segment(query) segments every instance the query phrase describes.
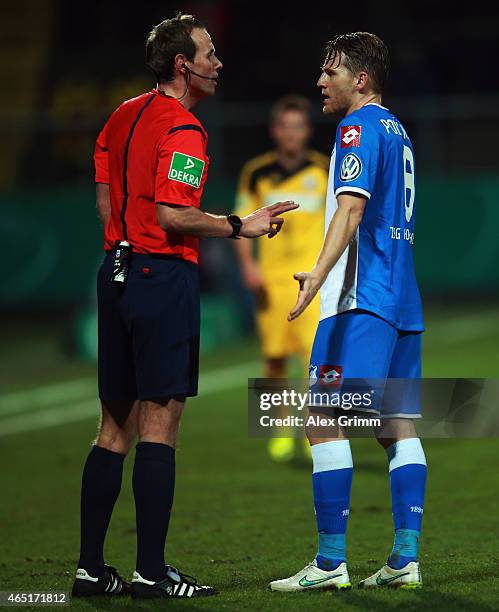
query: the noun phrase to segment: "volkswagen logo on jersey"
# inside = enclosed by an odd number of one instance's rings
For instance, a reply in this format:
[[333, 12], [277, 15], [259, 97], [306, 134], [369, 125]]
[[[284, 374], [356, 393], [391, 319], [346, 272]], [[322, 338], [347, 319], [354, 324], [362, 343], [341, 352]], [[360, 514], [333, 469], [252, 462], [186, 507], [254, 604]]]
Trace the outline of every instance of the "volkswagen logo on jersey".
[[340, 180], [345, 181], [350, 181], [356, 178], [361, 174], [362, 170], [362, 164], [360, 159], [353, 153], [348, 153], [350, 154], [346, 155], [342, 162], [340, 170]]

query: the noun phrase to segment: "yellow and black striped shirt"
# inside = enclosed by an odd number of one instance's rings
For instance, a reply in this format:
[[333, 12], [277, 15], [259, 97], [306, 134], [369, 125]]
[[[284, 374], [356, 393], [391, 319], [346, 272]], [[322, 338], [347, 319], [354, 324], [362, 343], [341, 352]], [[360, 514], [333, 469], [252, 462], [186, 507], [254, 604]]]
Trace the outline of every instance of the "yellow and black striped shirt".
[[285, 222], [281, 231], [277, 237], [271, 240], [264, 236], [258, 240], [258, 259], [263, 276], [269, 282], [292, 282], [292, 274], [297, 271], [308, 270], [313, 266], [320, 251], [324, 237], [324, 214], [328, 175], [329, 158], [315, 151], [308, 151], [305, 160], [298, 168], [290, 172], [281, 165], [275, 152], [268, 152], [253, 159], [246, 163], [241, 173], [237, 195], [236, 214], [244, 216], [259, 208], [279, 201], [294, 200], [300, 204], [300, 208], [285, 214]]

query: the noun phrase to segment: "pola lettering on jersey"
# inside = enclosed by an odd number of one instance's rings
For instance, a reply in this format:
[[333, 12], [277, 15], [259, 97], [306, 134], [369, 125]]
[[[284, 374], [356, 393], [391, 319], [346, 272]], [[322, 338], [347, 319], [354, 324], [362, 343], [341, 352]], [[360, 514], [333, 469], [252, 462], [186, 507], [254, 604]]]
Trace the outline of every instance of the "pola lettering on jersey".
[[341, 126], [341, 148], [360, 147], [361, 141], [361, 126]]
[[338, 386], [341, 384], [342, 376], [342, 366], [334, 365], [321, 365], [320, 368], [319, 377], [321, 385], [330, 386]]

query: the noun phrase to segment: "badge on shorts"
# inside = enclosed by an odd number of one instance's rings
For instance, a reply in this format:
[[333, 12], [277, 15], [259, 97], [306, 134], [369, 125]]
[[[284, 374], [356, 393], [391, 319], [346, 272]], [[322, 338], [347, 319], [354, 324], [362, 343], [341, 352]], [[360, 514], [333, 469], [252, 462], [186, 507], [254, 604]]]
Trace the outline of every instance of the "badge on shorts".
[[332, 365], [320, 365], [320, 374], [319, 376], [321, 385], [330, 386], [337, 386], [341, 385], [342, 377], [342, 366]]
[[169, 179], [184, 183], [195, 188], [199, 188], [203, 175], [205, 164], [204, 160], [178, 152], [174, 152], [171, 163], [168, 176]]

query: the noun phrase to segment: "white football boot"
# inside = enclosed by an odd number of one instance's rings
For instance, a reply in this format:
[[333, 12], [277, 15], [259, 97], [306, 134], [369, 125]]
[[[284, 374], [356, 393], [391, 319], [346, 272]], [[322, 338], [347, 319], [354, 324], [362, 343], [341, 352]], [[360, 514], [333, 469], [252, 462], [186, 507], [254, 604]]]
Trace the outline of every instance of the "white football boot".
[[270, 582], [269, 587], [272, 591], [289, 592], [304, 591], [313, 589], [334, 590], [351, 588], [351, 583], [349, 577], [346, 562], [341, 563], [334, 571], [326, 571], [318, 568], [315, 559], [299, 572], [288, 578]]
[[363, 580], [358, 584], [359, 588], [372, 588], [387, 587], [407, 589], [414, 589], [422, 587], [422, 581], [419, 563], [411, 560], [405, 567], [398, 569], [394, 569], [387, 565], [384, 566], [373, 575]]

